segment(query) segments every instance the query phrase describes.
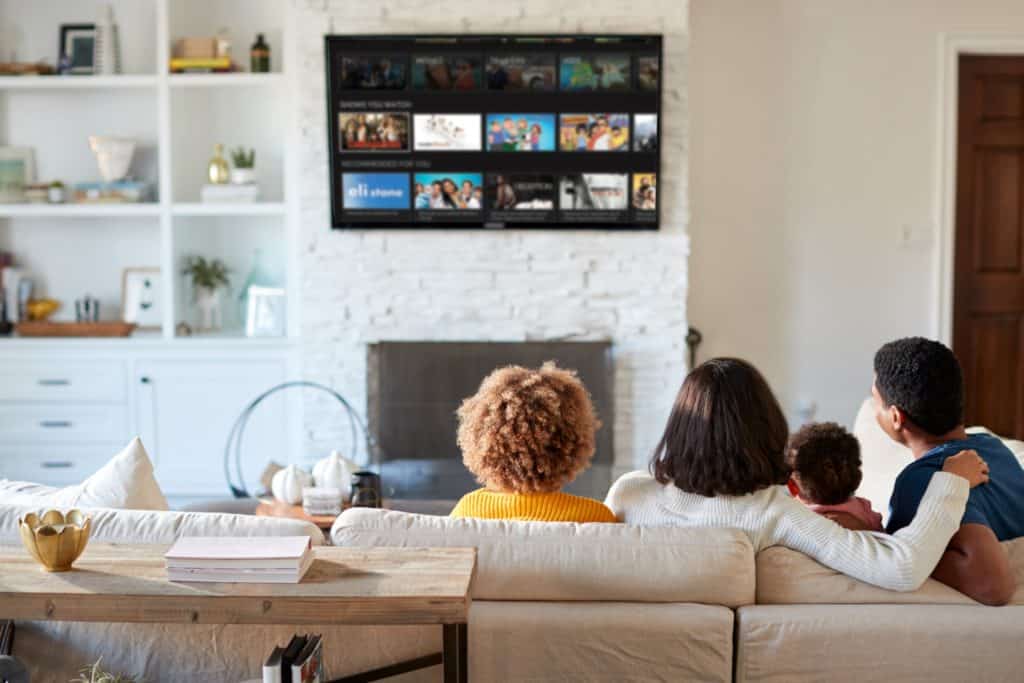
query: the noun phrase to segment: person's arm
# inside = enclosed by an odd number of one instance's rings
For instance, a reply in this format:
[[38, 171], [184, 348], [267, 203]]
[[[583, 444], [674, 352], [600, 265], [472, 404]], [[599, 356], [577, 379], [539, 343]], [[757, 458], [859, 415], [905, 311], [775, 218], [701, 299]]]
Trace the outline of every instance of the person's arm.
[[861, 519], [849, 513], [840, 511], [826, 512], [823, 516], [844, 528], [853, 531], [869, 531], [873, 530], [870, 526]]
[[965, 452], [947, 459], [941, 471], [933, 474], [912, 523], [890, 536], [878, 533], [850, 531], [815, 513], [791, 498], [785, 498], [786, 509], [773, 531], [773, 542], [803, 552], [828, 567], [870, 584], [896, 591], [913, 591], [920, 587], [936, 567], [950, 539], [959, 527], [971, 486], [987, 481], [987, 467], [976, 453]]
[[986, 525], [978, 523], [964, 523], [955, 534], [931, 576], [937, 580], [984, 604], [996, 606], [1008, 603], [1015, 593], [1016, 585], [1006, 552], [991, 529]]

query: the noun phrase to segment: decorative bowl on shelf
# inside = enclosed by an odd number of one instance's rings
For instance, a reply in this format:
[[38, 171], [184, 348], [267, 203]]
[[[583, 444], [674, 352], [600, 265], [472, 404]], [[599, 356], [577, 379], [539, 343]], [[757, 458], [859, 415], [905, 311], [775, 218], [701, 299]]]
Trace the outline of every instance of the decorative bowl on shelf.
[[30, 513], [19, 520], [19, 529], [23, 544], [32, 556], [49, 572], [61, 572], [70, 570], [74, 562], [84, 550], [90, 536], [91, 519], [78, 510], [73, 509], [64, 514], [57, 510], [46, 511], [42, 516]]
[[122, 180], [127, 176], [135, 149], [136, 143], [134, 139], [105, 136], [89, 136], [89, 145], [96, 158], [101, 177], [108, 183], [112, 183]]

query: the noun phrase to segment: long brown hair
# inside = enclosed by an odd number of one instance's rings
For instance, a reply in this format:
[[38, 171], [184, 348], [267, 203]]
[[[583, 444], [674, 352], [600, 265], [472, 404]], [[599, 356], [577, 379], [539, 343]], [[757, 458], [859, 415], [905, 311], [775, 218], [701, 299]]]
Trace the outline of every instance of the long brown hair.
[[672, 483], [681, 490], [709, 497], [719, 495], [745, 495], [770, 486], [786, 483], [789, 473], [784, 457], [788, 434], [787, 422], [777, 400], [762, 375], [748, 362], [733, 358], [717, 358], [705, 362], [688, 374], [677, 396], [664, 433], [655, 451], [651, 464], [653, 475], [662, 484]]

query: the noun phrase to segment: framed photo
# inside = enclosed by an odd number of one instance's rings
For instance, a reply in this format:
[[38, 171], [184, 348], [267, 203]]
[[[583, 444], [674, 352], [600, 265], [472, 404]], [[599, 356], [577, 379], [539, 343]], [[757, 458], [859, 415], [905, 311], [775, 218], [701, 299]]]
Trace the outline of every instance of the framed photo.
[[60, 29], [60, 36], [59, 59], [66, 55], [69, 60], [68, 74], [93, 74], [95, 70], [94, 59], [94, 50], [96, 39], [96, 29], [94, 24], [61, 24]]
[[122, 277], [122, 321], [136, 324], [140, 330], [157, 330], [161, 328], [162, 320], [162, 286], [159, 268], [125, 268]]
[[22, 147], [0, 147], [0, 203], [15, 203], [25, 201], [24, 190], [25, 186], [34, 182], [35, 171], [34, 164], [34, 156], [32, 148]]

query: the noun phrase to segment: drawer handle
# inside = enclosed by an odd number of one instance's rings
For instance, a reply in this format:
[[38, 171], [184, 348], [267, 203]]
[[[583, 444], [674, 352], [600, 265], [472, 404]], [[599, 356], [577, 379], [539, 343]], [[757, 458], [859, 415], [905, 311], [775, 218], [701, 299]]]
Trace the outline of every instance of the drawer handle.
[[41, 467], [48, 469], [64, 469], [73, 467], [73, 462], [69, 461], [45, 461], [41, 463]]
[[67, 386], [71, 384], [70, 380], [66, 379], [38, 379], [38, 385], [43, 386]]
[[39, 426], [43, 428], [69, 428], [72, 426], [72, 422], [67, 420], [44, 420], [39, 422]]

